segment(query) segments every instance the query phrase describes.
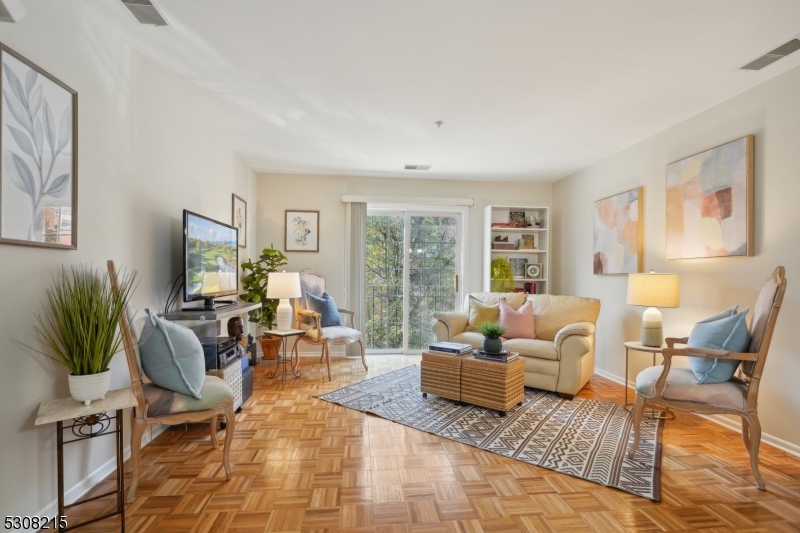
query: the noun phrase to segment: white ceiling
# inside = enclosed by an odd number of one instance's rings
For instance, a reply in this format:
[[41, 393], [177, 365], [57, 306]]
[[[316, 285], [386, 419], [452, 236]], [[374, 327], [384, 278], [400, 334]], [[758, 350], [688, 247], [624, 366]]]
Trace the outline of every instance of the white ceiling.
[[[800, 64], [800, 51], [758, 72], [743, 72], [737, 68], [800, 34], [800, 2], [796, 0], [409, 0], [154, 0], [174, 27], [161, 29], [138, 25], [117, 0], [95, 0], [95, 7], [124, 33], [141, 55], [174, 71], [222, 99], [225, 112], [208, 113], [228, 141], [258, 171], [320, 174], [542, 181], [553, 181], [573, 173]], [[433, 164], [428, 172], [403, 171], [406, 164]]]

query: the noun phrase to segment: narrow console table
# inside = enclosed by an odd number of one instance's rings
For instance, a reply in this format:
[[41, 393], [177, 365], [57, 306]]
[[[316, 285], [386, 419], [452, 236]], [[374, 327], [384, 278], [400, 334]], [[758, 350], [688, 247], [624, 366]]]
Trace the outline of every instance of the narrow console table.
[[[42, 403], [37, 414], [35, 425], [56, 423], [57, 453], [58, 524], [54, 524], [53, 529], [64, 532], [113, 516], [120, 515], [121, 525], [121, 533], [125, 532], [123, 448], [122, 421], [124, 409], [135, 407], [137, 402], [130, 388], [108, 391], [104, 400], [94, 400], [87, 406], [70, 397], [58, 399]], [[81, 500], [65, 505], [64, 496], [64, 445], [106, 435], [116, 435], [117, 470], [117, 490]], [[77, 524], [69, 524], [60, 520], [69, 508], [111, 495], [116, 495], [117, 505], [114, 511]], [[70, 430], [69, 440], [65, 440], [65, 430]], [[71, 421], [70, 425], [64, 425], [64, 421]], [[110, 428], [114, 420], [114, 430]], [[110, 417], [108, 412], [115, 412]]]

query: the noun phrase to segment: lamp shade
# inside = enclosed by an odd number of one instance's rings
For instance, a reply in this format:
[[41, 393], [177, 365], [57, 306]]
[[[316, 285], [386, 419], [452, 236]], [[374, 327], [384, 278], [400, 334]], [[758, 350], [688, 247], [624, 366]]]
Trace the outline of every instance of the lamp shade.
[[273, 272], [268, 274], [267, 295], [265, 296], [269, 299], [281, 299], [298, 298], [302, 295], [299, 276], [298, 272], [287, 272]]
[[679, 276], [676, 274], [652, 273], [628, 274], [627, 304], [640, 306], [670, 308], [680, 306], [680, 291]]

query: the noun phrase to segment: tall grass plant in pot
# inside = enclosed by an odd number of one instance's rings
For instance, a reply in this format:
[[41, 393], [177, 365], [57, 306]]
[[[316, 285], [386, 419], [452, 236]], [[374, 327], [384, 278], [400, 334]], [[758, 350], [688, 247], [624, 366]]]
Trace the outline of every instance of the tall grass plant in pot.
[[70, 371], [69, 380], [70, 394], [77, 400], [89, 405], [91, 401], [104, 398], [110, 387], [110, 372], [109, 365], [114, 355], [120, 350], [122, 336], [118, 329], [119, 318], [126, 308], [134, 291], [136, 272], [124, 273], [120, 276], [120, 293], [115, 296], [108, 274], [100, 276], [93, 268], [83, 265], [77, 265], [68, 269], [61, 266], [53, 277], [53, 285], [47, 289], [47, 301], [42, 312], [36, 315], [35, 332], [40, 341], [46, 346], [45, 350], [31, 349], [65, 366]]

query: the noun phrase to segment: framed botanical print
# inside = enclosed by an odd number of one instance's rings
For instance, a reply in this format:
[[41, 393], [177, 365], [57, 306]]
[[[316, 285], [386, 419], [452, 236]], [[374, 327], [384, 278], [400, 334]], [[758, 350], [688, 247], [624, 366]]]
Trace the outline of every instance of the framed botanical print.
[[247, 239], [247, 202], [235, 194], [232, 194], [232, 225], [238, 229], [238, 247], [242, 248], [246, 247]]
[[0, 108], [0, 152], [3, 156], [0, 171], [0, 243], [29, 245], [68, 249], [77, 249], [77, 209], [78, 205], [77, 170], [77, 92], [0, 42], [0, 90], [2, 97]]
[[285, 245], [285, 251], [290, 252], [319, 252], [319, 211], [286, 210]]

